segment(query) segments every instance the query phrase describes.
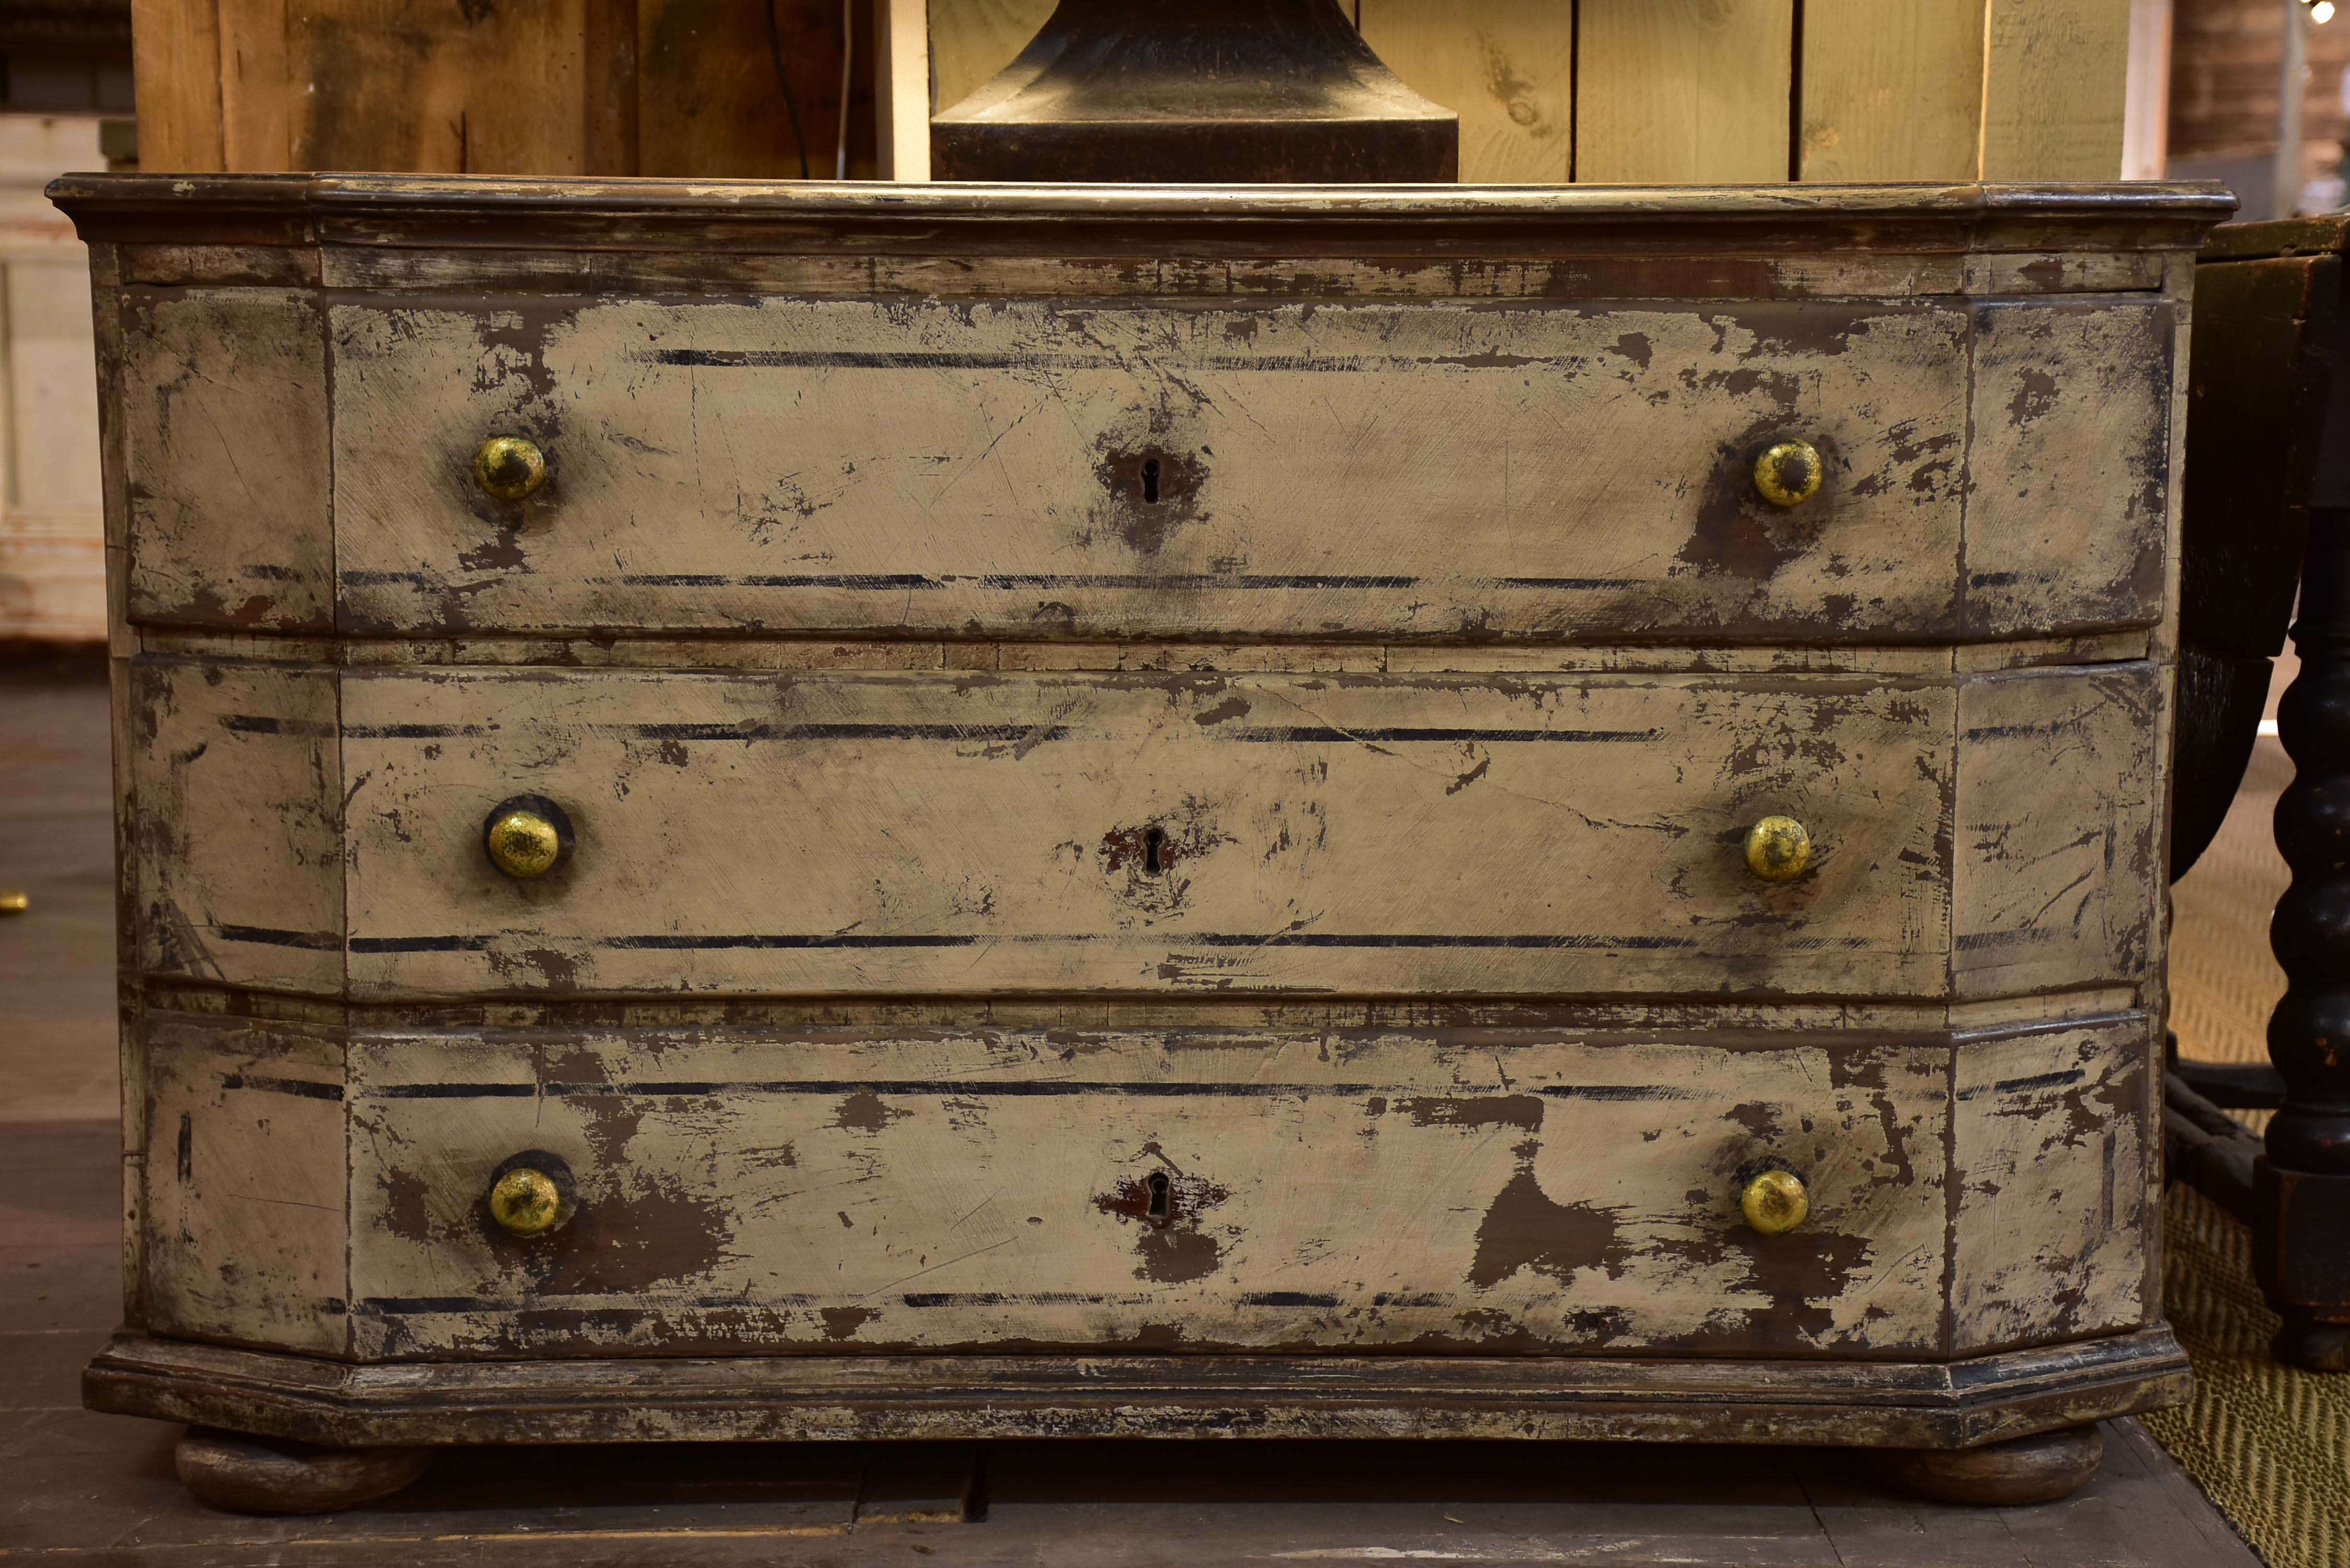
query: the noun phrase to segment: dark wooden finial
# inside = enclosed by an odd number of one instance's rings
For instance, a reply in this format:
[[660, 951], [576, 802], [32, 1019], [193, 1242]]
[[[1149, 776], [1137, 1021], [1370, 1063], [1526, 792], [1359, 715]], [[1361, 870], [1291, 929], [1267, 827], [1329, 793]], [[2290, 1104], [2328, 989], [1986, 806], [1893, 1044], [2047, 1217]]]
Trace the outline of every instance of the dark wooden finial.
[[1372, 52], [1333, 0], [1192, 0], [1179, 8], [1119, 0], [1062, 0], [1049, 20], [1010, 67], [931, 120], [933, 176], [958, 181], [1193, 183], [1344, 182], [1451, 182], [1458, 178], [1458, 118], [1405, 86]]

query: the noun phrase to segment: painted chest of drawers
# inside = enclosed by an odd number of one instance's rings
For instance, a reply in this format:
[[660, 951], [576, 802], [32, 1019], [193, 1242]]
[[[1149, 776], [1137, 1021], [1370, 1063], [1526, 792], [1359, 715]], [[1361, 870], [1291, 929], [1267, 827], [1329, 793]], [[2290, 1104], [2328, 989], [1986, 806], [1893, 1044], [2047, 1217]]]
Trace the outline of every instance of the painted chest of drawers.
[[1962, 1448], [2169, 1401], [2187, 1374], [2158, 1313], [2154, 1233], [2176, 459], [2192, 248], [2226, 198], [2183, 187], [1209, 192], [126, 175], [57, 188], [94, 248], [110, 516], [121, 829], [130, 1328], [89, 1374], [96, 1405], [333, 1444], [655, 1438], [1204, 1433], [1699, 1438]]

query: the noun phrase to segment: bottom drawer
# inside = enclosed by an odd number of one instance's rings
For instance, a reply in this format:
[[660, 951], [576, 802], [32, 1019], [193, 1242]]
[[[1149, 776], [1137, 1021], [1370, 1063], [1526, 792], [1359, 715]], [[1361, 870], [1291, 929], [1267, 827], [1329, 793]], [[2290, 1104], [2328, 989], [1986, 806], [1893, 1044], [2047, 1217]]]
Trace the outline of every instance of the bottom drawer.
[[[2092, 1031], [2041, 1035], [1986, 1052], [2033, 1070], [1952, 1092], [1953, 1051], [1941, 1044], [1703, 1044], [1492, 1031], [1302, 1038], [1221, 1033], [972, 1035], [733, 1042], [616, 1038], [542, 1047], [411, 1039], [369, 1047], [355, 1113], [353, 1329], [363, 1355], [1068, 1347], [1903, 1354], [1940, 1349], [1951, 1219], [1945, 1154], [1956, 1126], [2022, 1158], [2075, 1166], [2069, 1192], [2013, 1191], [2014, 1170], [1969, 1170], [1970, 1191], [2009, 1201], [1989, 1215], [2009, 1311], [2085, 1284], [2076, 1233], [2112, 1240], [2116, 1189], [2144, 1188], [2138, 1129], [2127, 1110], [2138, 1054]], [[576, 1182], [576, 1214], [554, 1232], [519, 1240], [490, 1222], [483, 1198], [499, 1165], [527, 1150], [560, 1158]], [[1738, 1210], [1741, 1171], [1774, 1158], [1801, 1174], [1811, 1211], [1791, 1233], [1759, 1235]]]
[[[1977, 1037], [1771, 1033], [1605, 1036], [1560, 1029], [1155, 1030], [617, 1030], [595, 1034], [387, 1035], [184, 1019], [151, 1028], [147, 1327], [377, 1358], [974, 1350], [1425, 1351], [1928, 1357], [2093, 1334], [2143, 1323], [2150, 1029], [2137, 1017]], [[569, 1182], [565, 1223], [529, 1238], [499, 1228], [484, 1195], [517, 1157]], [[1801, 1176], [1810, 1213], [1792, 1232], [1761, 1235], [1740, 1214], [1741, 1173], [1773, 1160]]]

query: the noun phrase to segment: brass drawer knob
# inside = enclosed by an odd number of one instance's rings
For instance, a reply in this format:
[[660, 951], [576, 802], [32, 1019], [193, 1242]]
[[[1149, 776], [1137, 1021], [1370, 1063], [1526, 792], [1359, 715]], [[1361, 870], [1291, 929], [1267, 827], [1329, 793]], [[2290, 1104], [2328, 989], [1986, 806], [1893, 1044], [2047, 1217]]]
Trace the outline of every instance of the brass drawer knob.
[[473, 456], [473, 473], [482, 490], [497, 500], [511, 502], [522, 500], [540, 488], [546, 476], [546, 462], [542, 450], [532, 441], [520, 436], [500, 435], [484, 441]]
[[494, 1182], [487, 1199], [491, 1216], [501, 1228], [516, 1236], [536, 1236], [555, 1228], [565, 1217], [562, 1189], [555, 1178], [533, 1167], [518, 1166], [504, 1170]]
[[1760, 819], [1750, 828], [1744, 839], [1743, 851], [1748, 868], [1759, 879], [1774, 882], [1788, 881], [1803, 874], [1811, 858], [1812, 838], [1804, 824], [1791, 817], [1773, 815]]
[[1774, 1167], [1758, 1171], [1744, 1182], [1740, 1196], [1740, 1209], [1746, 1224], [1761, 1235], [1773, 1236], [1788, 1232], [1802, 1223], [1808, 1212], [1808, 1195], [1803, 1179], [1791, 1170]]
[[488, 859], [501, 873], [518, 880], [533, 879], [552, 871], [567, 858], [574, 843], [570, 822], [561, 808], [542, 796], [527, 795], [510, 798], [494, 806], [484, 825], [483, 842]]
[[1772, 443], [1755, 460], [1752, 472], [1753, 486], [1760, 496], [1771, 504], [1783, 508], [1794, 507], [1813, 498], [1821, 487], [1824, 467], [1820, 453], [1811, 443], [1796, 437]]

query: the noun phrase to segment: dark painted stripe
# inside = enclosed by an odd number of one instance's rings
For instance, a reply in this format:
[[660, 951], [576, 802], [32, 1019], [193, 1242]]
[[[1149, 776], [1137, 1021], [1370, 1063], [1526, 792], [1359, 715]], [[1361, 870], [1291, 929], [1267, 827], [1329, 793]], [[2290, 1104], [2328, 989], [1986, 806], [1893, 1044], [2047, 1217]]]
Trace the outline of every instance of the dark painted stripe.
[[1625, 1102], [1659, 1100], [1684, 1100], [1695, 1097], [1691, 1090], [1666, 1085], [1553, 1085], [1541, 1087], [1538, 1092], [1545, 1097], [1605, 1102]]
[[340, 1102], [345, 1096], [342, 1085], [269, 1076], [236, 1074], [223, 1074], [219, 1078], [224, 1090], [245, 1090], [288, 1095], [309, 1098]]
[[629, 586], [690, 587], [834, 587], [873, 590], [942, 590], [951, 587], [974, 587], [993, 590], [1101, 588], [1164, 591], [1221, 589], [1252, 591], [1305, 588], [1409, 588], [1421, 582], [1415, 576], [1277, 574], [984, 574], [969, 576], [910, 574], [834, 574], [783, 575], [642, 574], [624, 576], [616, 580]]
[[1060, 1292], [1011, 1293], [987, 1292], [935, 1292], [904, 1293], [899, 1299], [908, 1307], [923, 1308], [948, 1306], [1150, 1304], [1162, 1298], [1145, 1293], [1130, 1293], [1116, 1296], [1101, 1293]]
[[495, 939], [486, 936], [446, 935], [423, 937], [352, 937], [348, 943], [349, 950], [356, 954], [388, 954], [415, 952], [473, 952], [489, 950]]
[[1284, 1307], [1336, 1307], [1341, 1304], [1338, 1297], [1328, 1294], [1273, 1291], [1273, 1292], [1243, 1292], [1237, 1300], [1243, 1305]]
[[361, 1097], [398, 1099], [452, 1099], [533, 1097], [541, 1092], [537, 1085], [505, 1083], [485, 1084], [432, 1083], [368, 1086], [357, 1091]]
[[337, 726], [332, 723], [314, 720], [288, 719], [273, 716], [232, 714], [220, 716], [219, 722], [221, 727], [233, 732], [258, 734], [283, 734], [304, 738], [328, 738], [338, 733]]
[[2060, 729], [2071, 729], [2074, 721], [2065, 720], [2049, 723], [2016, 725], [2000, 725], [1971, 728], [1961, 732], [1962, 738], [1969, 741], [1981, 741], [2052, 736]]
[[695, 935], [665, 933], [606, 938], [596, 944], [608, 950], [689, 950], [934, 948], [960, 948], [995, 939], [969, 935], [743, 934], [738, 935]]
[[[1166, 934], [1167, 947], [1247, 948], [1274, 946], [1344, 949], [1442, 949], [1669, 950], [1697, 948], [1696, 939], [1649, 935], [1629, 936], [1422, 933], [1279, 933]], [[1108, 931], [1013, 935], [951, 934], [650, 933], [601, 938], [594, 945], [608, 950], [686, 951], [957, 949], [1003, 942], [1040, 945], [1135, 940]], [[353, 937], [348, 945], [353, 954], [488, 951], [500, 939], [486, 934], [421, 937]]]
[[491, 732], [484, 725], [419, 724], [366, 725], [347, 725], [342, 732], [351, 739], [436, 739], [478, 737]]
[[[542, 1093], [557, 1097], [705, 1098], [741, 1095], [794, 1095], [826, 1098], [867, 1094], [908, 1097], [1069, 1097], [1105, 1094], [1136, 1097], [1268, 1098], [1315, 1096], [1363, 1097], [1411, 1092], [1395, 1085], [1357, 1083], [1231, 1083], [1157, 1081], [1120, 1083], [1087, 1080], [897, 1081], [866, 1080], [550, 1082], [543, 1085], [425, 1083], [375, 1085], [354, 1091], [359, 1096], [388, 1099], [521, 1098]], [[1660, 1093], [1648, 1097], [1687, 1097]]]
[[891, 590], [943, 588], [946, 585], [938, 578], [919, 575], [832, 574], [729, 576], [687, 574], [644, 574], [622, 576], [618, 581], [629, 586], [697, 587], [795, 587]]
[[906, 369], [1119, 369], [1121, 362], [1107, 354], [1095, 356], [916, 351], [783, 350], [663, 348], [642, 357], [655, 364], [696, 368]]
[[998, 574], [979, 576], [980, 586], [991, 588], [1070, 588], [1091, 587], [1166, 590], [1232, 589], [1247, 590], [1305, 588], [1407, 588], [1419, 585], [1418, 577], [1378, 576], [1257, 575], [1029, 575]]
[[1588, 949], [1673, 950], [1697, 948], [1696, 939], [1652, 936], [1409, 934], [1334, 934], [1295, 932], [1261, 936], [1243, 934], [1211, 934], [1168, 938], [1171, 946], [1294, 946], [1330, 948]]
[[1993, 1085], [1994, 1092], [2001, 1094], [2034, 1091], [2064, 1086], [2083, 1082], [2086, 1076], [2085, 1070], [2076, 1068], [1996, 1082]]
[[470, 1296], [413, 1298], [364, 1298], [359, 1303], [359, 1310], [390, 1315], [400, 1315], [437, 1313], [463, 1313], [484, 1311], [515, 1311], [528, 1303], [503, 1303]]
[[1296, 726], [1241, 729], [1211, 728], [1204, 732], [1220, 739], [1252, 742], [1641, 742], [1655, 741], [1664, 733], [1660, 731], [1464, 729], [1394, 727], [1345, 728], [1323, 726]]
[[1066, 739], [1071, 731], [1066, 724], [980, 725], [846, 722], [795, 724], [650, 724], [597, 726], [650, 738], [702, 741], [782, 741], [861, 739], [969, 742], [1010, 742]]
[[2008, 945], [2043, 943], [2054, 940], [2054, 933], [2049, 929], [2037, 928], [2024, 930], [1967, 933], [1960, 935], [1953, 940], [1955, 949], [1961, 951], [1975, 950]]
[[1492, 579], [1492, 585], [1499, 587], [1573, 591], [1607, 590], [1654, 587], [1652, 579], [1636, 579], [1511, 576]]
[[[1093, 369], [1114, 373], [1159, 369], [1159, 359], [1107, 352], [1092, 355], [937, 351], [785, 350], [663, 348], [643, 357], [657, 364], [695, 368], [753, 368], [921, 369]], [[1170, 368], [1187, 371], [1291, 371], [1357, 373], [1406, 367], [1456, 367], [1468, 369], [1516, 369], [1561, 367], [1568, 359], [1497, 354], [1453, 356], [1269, 354], [1260, 355], [1206, 354], [1174, 358]]]
[[223, 923], [211, 928], [224, 940], [323, 951], [339, 951], [343, 940], [338, 933], [328, 931], [307, 931]]

